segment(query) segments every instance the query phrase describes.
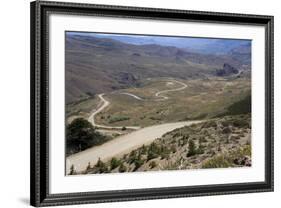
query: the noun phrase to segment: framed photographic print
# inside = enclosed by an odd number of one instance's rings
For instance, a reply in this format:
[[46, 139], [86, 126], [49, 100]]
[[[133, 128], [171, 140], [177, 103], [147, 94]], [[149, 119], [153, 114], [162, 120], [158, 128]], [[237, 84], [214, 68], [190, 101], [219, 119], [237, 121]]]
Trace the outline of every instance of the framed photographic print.
[[63, 205], [149, 199], [273, 191], [273, 16], [221, 13], [117, 6], [37, 1], [31, 3], [31, 205], [36, 206]]

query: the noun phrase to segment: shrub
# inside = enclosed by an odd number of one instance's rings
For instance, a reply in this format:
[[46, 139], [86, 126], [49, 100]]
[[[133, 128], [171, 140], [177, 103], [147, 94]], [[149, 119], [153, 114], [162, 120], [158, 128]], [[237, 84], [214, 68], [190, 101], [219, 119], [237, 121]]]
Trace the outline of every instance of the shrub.
[[137, 158], [137, 152], [138, 151], [134, 150], [130, 152], [132, 153], [129, 154], [128, 160], [129, 165], [130, 164], [134, 163], [134, 162]]
[[187, 157], [188, 157], [192, 156], [196, 154], [196, 148], [195, 144], [193, 140], [189, 140], [188, 149]]
[[87, 166], [86, 170], [90, 170], [91, 169], [91, 165], [90, 162], [88, 162], [88, 166]]
[[136, 159], [135, 159], [134, 163], [135, 167], [133, 171], [135, 171], [144, 164], [144, 162], [141, 158], [141, 157], [140, 153]]
[[206, 128], [215, 127], [213, 128], [217, 127], [217, 123], [214, 121], [209, 121], [204, 123], [203, 122], [202, 128]]
[[231, 129], [228, 127], [224, 127], [222, 131], [223, 134], [227, 134], [231, 133]]
[[95, 166], [98, 170], [99, 173], [104, 173], [108, 172], [108, 168], [104, 162], [103, 163], [99, 157], [97, 164]]
[[236, 166], [235, 161], [239, 161], [240, 159], [249, 158], [251, 157], [251, 146], [249, 145], [244, 145], [244, 146], [234, 150], [226, 154], [219, 155], [212, 158], [206, 161], [202, 164], [202, 168], [223, 168], [232, 167]]
[[155, 161], [152, 161], [149, 165], [150, 168], [152, 169], [156, 167], [157, 165]]
[[76, 173], [73, 163], [70, 168], [70, 172], [69, 175], [73, 175], [76, 174]]
[[206, 138], [204, 137], [200, 137], [199, 142], [199, 143], [203, 143], [207, 142]]
[[215, 157], [208, 160], [202, 164], [202, 168], [225, 168], [230, 167], [232, 166], [230, 162], [224, 157], [226, 156], [221, 155], [219, 156], [215, 156]]
[[197, 154], [203, 154], [204, 152], [204, 147], [200, 142], [199, 146], [196, 151]]
[[127, 167], [122, 163], [121, 164], [119, 167], [119, 172], [122, 172], [120, 173], [125, 172], [127, 171]]
[[110, 166], [111, 170], [112, 170], [118, 167], [121, 163], [121, 161], [114, 157], [113, 157], [110, 162]]
[[158, 157], [160, 152], [159, 149], [159, 147], [154, 142], [149, 146], [148, 151], [147, 161], [148, 161], [150, 160]]
[[109, 120], [109, 123], [114, 123], [122, 121], [125, 121], [130, 119], [130, 117], [124, 116], [113, 116], [115, 117], [111, 117]]
[[147, 161], [149, 161], [150, 160], [158, 157], [158, 154], [154, 153], [156, 152], [150, 151], [148, 152]]
[[102, 135], [95, 131], [95, 130], [91, 123], [86, 120], [82, 118], [78, 118], [74, 120], [67, 126], [66, 131], [66, 153], [69, 154], [75, 153], [81, 151], [82, 151], [94, 145], [102, 144], [106, 141], [107, 141], [106, 137]]
[[140, 154], [146, 154], [147, 152], [147, 147], [144, 145], [143, 145], [140, 150]]

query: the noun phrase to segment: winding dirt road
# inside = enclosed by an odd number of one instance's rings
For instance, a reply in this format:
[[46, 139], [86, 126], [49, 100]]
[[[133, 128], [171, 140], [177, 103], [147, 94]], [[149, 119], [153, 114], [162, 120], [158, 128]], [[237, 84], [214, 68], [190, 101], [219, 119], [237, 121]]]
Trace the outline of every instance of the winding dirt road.
[[[102, 103], [102, 104], [98, 109], [94, 109], [92, 114], [89, 116], [88, 121], [94, 126], [99, 128], [108, 129], [120, 129], [125, 128], [122, 126], [112, 126], [100, 125], [95, 122], [95, 116], [102, 111], [108, 106], [110, 105], [110, 102], [106, 100], [103, 96], [104, 96], [104, 93], [98, 95]], [[183, 90], [188, 87], [187, 86], [185, 83], [172, 79], [167, 81], [171, 82], [175, 82], [178, 83], [182, 85], [182, 87], [177, 88], [173, 89], [163, 90], [156, 93], [155, 92], [155, 97], [159, 98], [154, 101], [161, 101], [169, 99], [169, 97], [162, 95], [163, 93], [179, 91]], [[143, 99], [131, 93], [128, 93], [124, 92], [120, 94], [122, 94], [130, 96], [138, 100], [143, 100]], [[128, 129], [136, 130], [142, 128], [139, 126], [126, 126], [127, 130]]]
[[184, 86], [174, 89], [172, 89], [160, 91], [155, 94], [155, 96], [161, 98], [156, 101], [159, 101], [165, 100], [169, 99], [169, 97], [162, 95], [161, 94], [169, 92], [172, 92], [184, 90], [186, 87], [187, 89], [187, 85], [185, 83], [175, 80], [168, 80], [171, 82], [175, 82], [180, 84]]
[[144, 144], [148, 144], [152, 143], [155, 139], [159, 138], [164, 134], [177, 128], [179, 128], [201, 122], [203, 121], [187, 121], [181, 122], [169, 123], [151, 126], [140, 129], [125, 135], [119, 137], [101, 145], [93, 147], [81, 152], [72, 155], [66, 158], [66, 173], [68, 174], [70, 172], [70, 168], [73, 164], [75, 170], [79, 173], [85, 170], [89, 162], [91, 165], [95, 165], [100, 157], [103, 162], [112, 158], [112, 157], [122, 155], [128, 153], [134, 149], [140, 147]]
[[[92, 125], [99, 128], [108, 129], [121, 129], [124, 127], [122, 126], [108, 126], [96, 124], [95, 120], [95, 116], [108, 106], [110, 103], [110, 102], [106, 100], [103, 96], [105, 95], [103, 94], [99, 94], [98, 96], [101, 100], [103, 104], [102, 105], [101, 107], [100, 107], [91, 114], [88, 119], [89, 122], [93, 124]], [[127, 129], [132, 129], [137, 130], [135, 129], [139, 129], [142, 127], [136, 126], [126, 126]]]
[[[143, 145], [152, 143], [155, 139], [159, 138], [164, 134], [177, 128], [179, 128], [201, 122], [203, 121], [183, 121], [185, 122], [164, 123], [166, 124], [155, 125], [143, 128], [136, 126], [126, 126], [127, 129], [132, 129], [136, 131], [123, 135], [116, 138], [99, 146], [96, 146], [70, 156], [66, 160], [66, 173], [68, 174], [70, 171], [70, 167], [73, 165], [75, 169], [78, 173], [84, 171], [88, 165], [89, 161], [91, 165], [95, 165], [99, 158], [104, 161], [111, 159], [112, 157], [125, 154]], [[111, 130], [117, 129], [122, 129], [122, 126], [118, 127], [114, 126], [108, 126], [97, 124], [95, 120], [95, 116], [109, 106], [110, 102], [105, 99], [103, 94], [99, 94], [98, 96], [101, 101], [101, 106], [93, 110], [93, 113], [89, 116], [88, 121], [92, 123], [92, 125], [99, 128]], [[182, 85], [181, 87], [173, 89], [163, 90], [155, 93], [156, 101], [161, 101], [169, 99], [169, 97], [162, 95], [163, 93], [172, 92], [183, 90], [188, 87], [186, 84], [176, 80], [172, 79], [168, 83], [178, 83]], [[122, 93], [123, 94], [130, 96], [138, 100], [142, 101], [143, 99], [131, 93]]]
[[119, 93], [122, 94], [127, 95], [132, 97], [138, 100], [144, 100], [138, 96], [135, 95], [131, 93], [122, 92], [124, 93]]

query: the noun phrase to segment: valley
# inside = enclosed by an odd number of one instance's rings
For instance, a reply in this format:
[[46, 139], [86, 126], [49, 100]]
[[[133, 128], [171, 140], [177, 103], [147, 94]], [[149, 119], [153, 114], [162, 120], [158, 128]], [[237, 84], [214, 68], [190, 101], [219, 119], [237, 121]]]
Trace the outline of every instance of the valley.
[[66, 91], [66, 175], [127, 172], [158, 170], [178, 170], [185, 169], [239, 167], [251, 166], [251, 55], [250, 44], [246, 41], [232, 41], [221, 40], [215, 41], [201, 40], [206, 44], [206, 49], [195, 41], [194, 49], [178, 47], [177, 39], [167, 45], [165, 41], [158, 39], [156, 44], [144, 39], [134, 44], [135, 39], [115, 38], [110, 36], [84, 35], [80, 33], [70, 33], [66, 38], [66, 81], [65, 85]]

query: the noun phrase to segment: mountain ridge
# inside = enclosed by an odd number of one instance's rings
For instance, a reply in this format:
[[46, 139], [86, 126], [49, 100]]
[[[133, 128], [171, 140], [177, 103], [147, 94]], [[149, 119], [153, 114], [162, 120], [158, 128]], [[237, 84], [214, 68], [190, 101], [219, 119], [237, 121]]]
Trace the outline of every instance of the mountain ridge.
[[[128, 44], [108, 38], [99, 38], [91, 36], [77, 35], [66, 35], [65, 67], [66, 75], [66, 103], [76, 101], [90, 94], [94, 95], [98, 93], [109, 92], [118, 89], [138, 86], [140, 80], [152, 77], [171, 77], [185, 79], [201, 78], [208, 76], [213, 76], [215, 71], [222, 68], [226, 63], [238, 69], [241, 68], [240, 56], [236, 54], [236, 59], [229, 54], [225, 55], [209, 55], [191, 52], [183, 49], [172, 46], [163, 46], [155, 44], [143, 45], [136, 45]], [[237, 54], [237, 50], [233, 52]]]

